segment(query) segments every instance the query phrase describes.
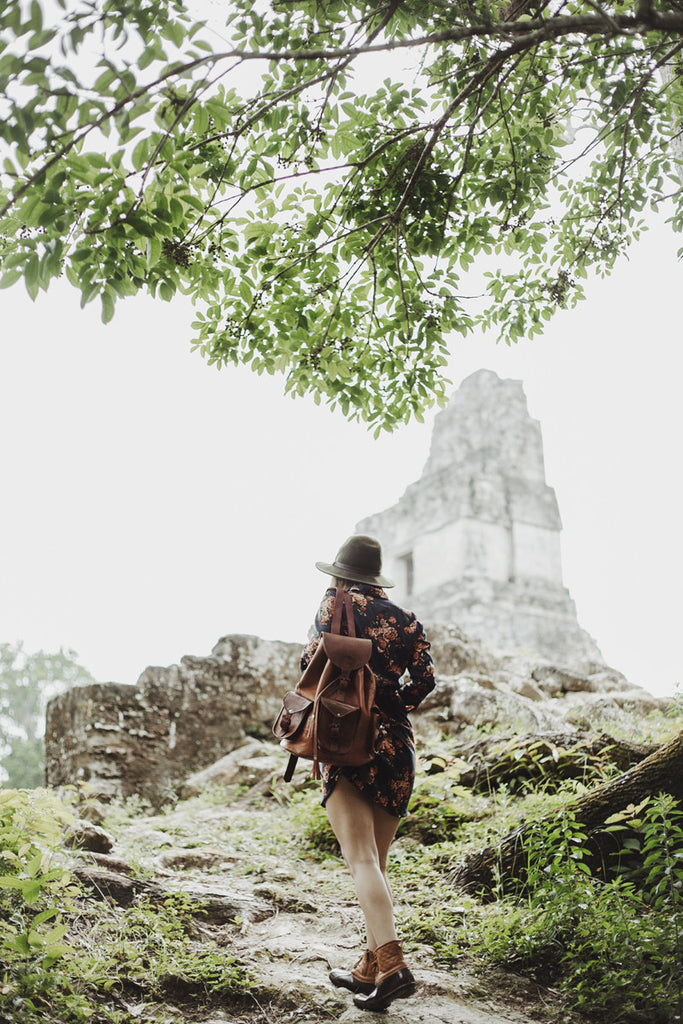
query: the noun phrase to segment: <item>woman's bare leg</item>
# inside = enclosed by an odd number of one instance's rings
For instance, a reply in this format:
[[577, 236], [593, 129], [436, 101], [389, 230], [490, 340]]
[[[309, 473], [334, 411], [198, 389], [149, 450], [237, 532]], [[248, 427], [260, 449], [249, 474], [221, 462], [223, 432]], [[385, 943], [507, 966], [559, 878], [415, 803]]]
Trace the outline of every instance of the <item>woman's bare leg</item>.
[[391, 815], [378, 805], [373, 805], [373, 817], [375, 840], [378, 849], [379, 865], [393, 905], [393, 897], [387, 873], [387, 863], [389, 850], [401, 819]]
[[368, 945], [372, 950], [396, 939], [392, 898], [386, 873], [387, 854], [399, 821], [374, 805], [343, 777], [338, 781], [326, 804], [329, 820], [353, 879], [359, 903], [365, 917]]

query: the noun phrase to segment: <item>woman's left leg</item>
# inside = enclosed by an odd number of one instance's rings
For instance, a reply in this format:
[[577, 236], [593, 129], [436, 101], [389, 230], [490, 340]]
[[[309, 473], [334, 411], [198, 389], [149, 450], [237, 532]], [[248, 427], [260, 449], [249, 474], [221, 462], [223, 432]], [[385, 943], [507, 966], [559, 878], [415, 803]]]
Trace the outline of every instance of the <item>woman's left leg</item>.
[[380, 868], [385, 879], [388, 888], [389, 882], [386, 876], [388, 856], [391, 844], [394, 838], [401, 819], [390, 814], [379, 805], [373, 803], [372, 807], [373, 815], [373, 829], [379, 858]]

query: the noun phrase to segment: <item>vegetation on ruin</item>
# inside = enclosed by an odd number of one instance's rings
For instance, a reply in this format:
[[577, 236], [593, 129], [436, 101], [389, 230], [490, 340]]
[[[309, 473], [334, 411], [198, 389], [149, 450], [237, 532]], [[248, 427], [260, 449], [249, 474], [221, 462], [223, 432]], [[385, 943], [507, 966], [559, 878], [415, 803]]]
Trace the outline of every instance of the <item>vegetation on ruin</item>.
[[488, 327], [508, 343], [539, 333], [556, 310], [576, 304], [588, 273], [606, 274], [643, 229], [646, 214], [665, 206], [677, 231], [683, 222], [683, 199], [675, 156], [681, 137], [683, 8], [679, 0], [462, 0], [354, 0], [232, 0], [220, 7], [226, 24], [202, 24], [203, 0], [9, 0], [0, 12], [0, 286], [23, 280], [32, 298], [62, 276], [111, 321], [117, 301], [142, 291], [167, 301], [182, 292], [197, 304], [193, 345], [213, 364], [244, 363], [258, 372], [281, 372], [291, 393], [309, 393], [380, 429], [393, 427], [443, 397], [449, 339]]
[[137, 1017], [126, 1006], [126, 997], [134, 999], [141, 993], [154, 1002], [181, 989], [188, 1002], [212, 995], [239, 1003], [252, 986], [248, 970], [209, 939], [197, 940], [193, 917], [182, 893], [154, 902], [142, 898], [122, 913], [105, 903], [87, 899], [81, 887], [73, 880], [63, 842], [63, 831], [74, 819], [67, 805], [45, 790], [0, 790], [0, 909], [0, 1018], [10, 1024], [86, 1024], [127, 1024]]

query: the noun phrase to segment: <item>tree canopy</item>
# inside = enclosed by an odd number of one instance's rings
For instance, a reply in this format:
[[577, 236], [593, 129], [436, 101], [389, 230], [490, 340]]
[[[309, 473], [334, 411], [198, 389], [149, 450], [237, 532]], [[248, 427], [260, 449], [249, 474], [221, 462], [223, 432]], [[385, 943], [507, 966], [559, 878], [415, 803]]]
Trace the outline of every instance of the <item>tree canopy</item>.
[[50, 698], [68, 687], [96, 682], [89, 671], [78, 663], [74, 650], [60, 648], [57, 652], [49, 653], [42, 650], [32, 653], [25, 652], [22, 644], [0, 643], [0, 766], [9, 786], [20, 788], [32, 788], [44, 785], [44, 746], [43, 737], [46, 705]]
[[200, 0], [8, 0], [0, 14], [0, 286], [23, 279], [32, 298], [62, 274], [81, 292], [83, 304], [99, 298], [104, 322], [112, 320], [117, 300], [143, 291], [167, 301], [184, 292], [197, 304], [193, 343], [212, 364], [245, 363], [258, 372], [283, 372], [289, 392], [313, 394], [380, 429], [393, 427], [443, 397], [449, 337], [487, 327], [509, 344], [541, 331], [554, 312], [578, 301], [587, 272], [607, 273], [640, 231], [646, 210], [672, 200], [674, 229], [683, 224], [683, 206], [676, 154], [682, 130], [683, 4], [680, 0], [349, 0], [227, 0], [219, 5], [226, 27], [204, 23]]

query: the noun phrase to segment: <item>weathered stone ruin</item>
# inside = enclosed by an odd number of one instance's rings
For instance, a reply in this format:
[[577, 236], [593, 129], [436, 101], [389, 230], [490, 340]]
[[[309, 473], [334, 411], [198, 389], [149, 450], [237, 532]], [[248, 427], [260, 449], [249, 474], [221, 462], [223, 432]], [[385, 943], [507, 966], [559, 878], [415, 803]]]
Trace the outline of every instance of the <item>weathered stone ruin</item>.
[[525, 650], [587, 669], [604, 661], [595, 642], [578, 624], [574, 602], [563, 584], [560, 547], [561, 522], [555, 492], [546, 484], [540, 423], [530, 417], [520, 381], [502, 380], [491, 370], [479, 370], [465, 380], [436, 418], [429, 456], [419, 481], [410, 485], [395, 506], [366, 518], [357, 525], [357, 531], [376, 536], [383, 544], [385, 572], [396, 581], [396, 599], [416, 611], [423, 621], [454, 624], [499, 651]]
[[[184, 657], [179, 665], [146, 668], [136, 685], [102, 684], [78, 687], [54, 698], [47, 707], [46, 762], [48, 786], [87, 783], [90, 792], [102, 799], [138, 795], [157, 809], [180, 795], [189, 796], [216, 782], [228, 785], [241, 781], [250, 785], [275, 772], [283, 773], [287, 758], [272, 740], [271, 727], [285, 691], [294, 686], [299, 676], [300, 645], [264, 641], [248, 636], [229, 636], [219, 640], [208, 657]], [[458, 627], [428, 625], [439, 685], [414, 715], [414, 727], [425, 743], [436, 734], [458, 735], [469, 726], [485, 725], [498, 733], [579, 733], [598, 721], [618, 722], [625, 709], [643, 714], [667, 704], [630, 685], [617, 671], [598, 665], [586, 674], [543, 658], [496, 654], [466, 636]]]
[[[429, 458], [422, 475], [393, 508], [362, 521], [358, 529], [379, 536], [385, 548], [385, 570], [398, 581], [396, 597], [412, 606], [425, 623], [438, 675], [438, 685], [413, 718], [416, 729], [426, 743], [434, 733], [458, 735], [471, 726], [483, 726], [499, 734], [579, 734], [602, 722], [618, 722], [625, 709], [643, 714], [666, 704], [631, 686], [620, 673], [605, 666], [596, 644], [578, 625], [573, 601], [562, 583], [559, 541], [560, 521], [555, 494], [545, 481], [540, 425], [529, 416], [521, 384], [482, 370], [468, 378], [436, 421]], [[184, 657], [178, 666], [145, 669], [136, 685], [104, 684], [77, 688], [55, 698], [48, 707], [46, 738], [47, 782], [52, 786], [85, 782], [101, 798], [138, 795], [157, 808], [179, 795], [191, 795], [212, 782], [254, 784], [260, 775], [271, 775], [287, 758], [275, 745], [270, 731], [284, 692], [294, 686], [299, 676], [300, 645], [265, 641], [249, 636], [228, 636], [218, 641], [208, 657]]]
[[267, 735], [284, 692], [298, 680], [301, 645], [264, 641], [252, 636], [228, 636], [219, 640], [208, 657], [183, 657], [179, 665], [146, 668], [135, 685], [107, 683], [73, 688], [52, 700], [48, 706], [46, 728], [46, 775], [49, 786], [86, 782], [101, 798], [137, 795], [157, 807], [176, 796], [181, 783], [192, 772], [211, 764], [252, 736]]

